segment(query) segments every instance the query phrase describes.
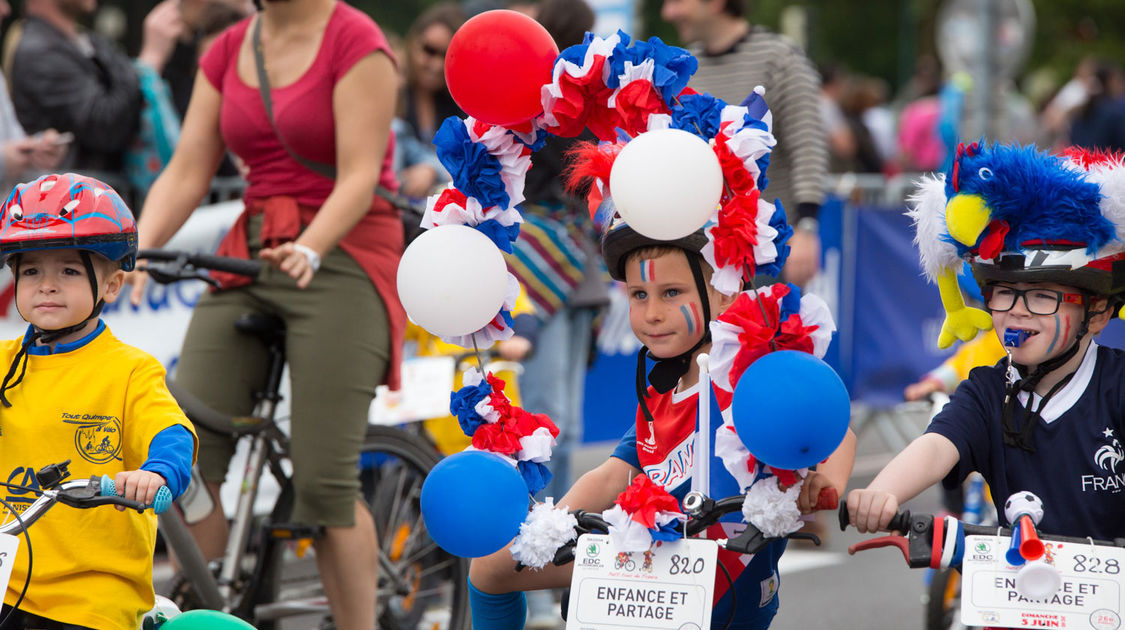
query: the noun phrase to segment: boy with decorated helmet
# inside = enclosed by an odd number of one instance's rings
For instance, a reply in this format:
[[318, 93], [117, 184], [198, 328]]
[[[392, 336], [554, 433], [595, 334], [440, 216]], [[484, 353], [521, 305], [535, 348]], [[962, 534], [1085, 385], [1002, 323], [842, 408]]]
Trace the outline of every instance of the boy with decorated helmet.
[[[842, 489], [851, 470], [856, 440], [850, 432], [819, 470], [779, 470], [755, 459], [740, 441], [731, 418], [731, 400], [739, 377], [756, 358], [775, 350], [800, 350], [822, 356], [835, 328], [824, 302], [783, 284], [742, 291], [759, 275], [777, 275], [787, 254], [790, 234], [783, 208], [760, 201], [769, 151], [774, 145], [769, 112], [759, 93], [744, 106], [729, 106], [713, 96], [682, 90], [695, 61], [684, 51], [667, 47], [655, 39], [632, 46], [621, 33], [605, 40], [587, 35], [586, 42], [561, 53], [551, 85], [544, 86], [546, 130], [568, 136], [585, 124], [603, 143], [572, 152], [571, 183], [590, 183], [588, 200], [595, 220], [608, 220], [601, 248], [611, 276], [626, 285], [631, 329], [641, 342], [636, 375], [637, 414], [612, 456], [581, 477], [552, 510], [550, 502], [536, 506], [513, 544], [490, 556], [473, 559], [469, 580], [474, 629], [523, 628], [525, 591], [569, 585], [573, 564], [550, 564], [557, 543], [535, 532], [566, 530], [566, 524], [550, 523], [574, 509], [601, 512], [610, 525], [610, 536], [646, 549], [664, 533], [639, 525], [628, 498], [642, 495], [676, 507], [691, 488], [701, 395], [700, 354], [710, 353], [710, 426], [698, 430], [710, 432], [717, 463], [710, 467], [709, 493], [717, 498], [746, 493], [748, 505], [769, 494], [771, 507], [759, 510], [774, 538], [800, 529], [802, 514], [816, 509], [821, 489]], [[706, 155], [713, 151], [722, 180], [705, 204], [714, 224], [674, 238], [653, 238], [616, 216], [625, 196], [611, 178], [615, 162], [633, 137], [668, 132], [693, 134]], [[786, 542], [775, 540], [749, 559], [720, 549], [719, 561], [732, 579], [716, 574], [713, 626], [755, 630], [768, 627], [779, 606], [777, 564]], [[733, 522], [716, 524], [707, 533], [709, 538], [725, 538], [741, 528], [741, 514]], [[613, 86], [600, 83], [606, 75], [600, 68], [625, 68]], [[609, 109], [600, 109], [609, 87], [618, 89]], [[679, 516], [670, 511], [656, 516], [662, 527]], [[648, 175], [652, 187], [660, 188], [660, 176]], [[535, 570], [515, 572], [516, 561]], [[670, 162], [687, 161], [679, 155], [668, 155]], [[669, 105], [660, 104], [657, 83]]]
[[[1033, 147], [977, 146], [959, 147], [950, 174], [922, 181], [912, 210], [924, 269], [937, 281], [948, 316], [939, 343], [947, 345], [956, 337], [970, 340], [980, 328], [992, 327], [1007, 349], [1007, 357], [994, 366], [975, 368], [923, 434], [892, 460], [865, 490], [853, 490], [847, 498], [851, 521], [861, 532], [884, 530], [900, 505], [937, 481], [954, 488], [974, 469], [986, 478], [998, 507], [1014, 492], [1029, 491], [1041, 498], [1046, 512], [1039, 526], [1052, 534], [1109, 539], [1125, 535], [1125, 510], [1121, 510], [1122, 456], [1121, 436], [1125, 430], [1125, 396], [1120, 383], [1125, 370], [1125, 353], [1097, 345], [1093, 340], [1120, 308], [1125, 287], [1125, 203], [1122, 156], [1070, 151], [1063, 157], [1040, 152]], [[966, 308], [951, 274], [969, 259], [989, 312]], [[1005, 526], [1004, 510], [997, 509]]]
[[[23, 338], [0, 343], [0, 358], [7, 371], [0, 386], [0, 476], [34, 486], [33, 472], [48, 464], [70, 460], [69, 470], [74, 477], [108, 474], [124, 497], [151, 504], [163, 484], [177, 497], [188, 484], [195, 451], [195, 432], [164, 384], [164, 369], [153, 357], [116, 339], [99, 317], [103, 307], [119, 298], [125, 272], [134, 268], [137, 250], [136, 226], [130, 210], [114, 190], [98, 180], [74, 174], [51, 174], [14, 188], [0, 212], [0, 257], [13, 272], [16, 308], [29, 327]], [[5, 597], [5, 613], [19, 602], [11, 628], [38, 628], [46, 620], [67, 628], [136, 628], [153, 604], [152, 561], [157, 525], [153, 513], [102, 509], [75, 510], [63, 508], [50, 511], [29, 532], [37, 541], [29, 586], [20, 601], [29, 563], [15, 561]], [[9, 497], [10, 510], [28, 506]]]

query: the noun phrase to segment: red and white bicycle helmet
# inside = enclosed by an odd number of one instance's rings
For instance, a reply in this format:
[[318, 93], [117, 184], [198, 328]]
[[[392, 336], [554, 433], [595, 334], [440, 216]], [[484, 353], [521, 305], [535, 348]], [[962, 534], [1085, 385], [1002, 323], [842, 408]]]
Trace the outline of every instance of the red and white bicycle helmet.
[[137, 227], [132, 213], [121, 197], [108, 185], [91, 177], [70, 173], [45, 175], [33, 181], [18, 185], [13, 189], [0, 212], [0, 261], [6, 262], [14, 254], [30, 251], [53, 249], [78, 249], [94, 252], [112, 261], [119, 262], [123, 270], [130, 271], [135, 267], [137, 248]]

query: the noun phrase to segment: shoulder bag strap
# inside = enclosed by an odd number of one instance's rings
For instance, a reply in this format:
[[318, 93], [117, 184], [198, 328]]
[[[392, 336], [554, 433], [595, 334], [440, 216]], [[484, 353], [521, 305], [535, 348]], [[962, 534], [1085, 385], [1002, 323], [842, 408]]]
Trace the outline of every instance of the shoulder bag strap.
[[[270, 125], [280, 143], [290, 156], [302, 165], [312, 171], [323, 176], [335, 179], [337, 172], [333, 165], [310, 160], [295, 152], [284, 139], [274, 120], [272, 105], [271, 90], [266, 70], [264, 57], [261, 45], [261, 14], [255, 18], [252, 34], [252, 46], [259, 85], [259, 91]], [[382, 186], [377, 186], [375, 193], [400, 211], [411, 213], [411, 217], [417, 216], [420, 221], [422, 212], [413, 202], [405, 197]]]
[[336, 168], [332, 165], [310, 160], [296, 153], [284, 139], [275, 122], [273, 113], [271, 91], [266, 70], [264, 57], [261, 44], [261, 15], [259, 14], [255, 19], [252, 35], [252, 47], [254, 55], [260, 95], [271, 127], [280, 143], [290, 156], [310, 170], [320, 175], [334, 179], [336, 175]]

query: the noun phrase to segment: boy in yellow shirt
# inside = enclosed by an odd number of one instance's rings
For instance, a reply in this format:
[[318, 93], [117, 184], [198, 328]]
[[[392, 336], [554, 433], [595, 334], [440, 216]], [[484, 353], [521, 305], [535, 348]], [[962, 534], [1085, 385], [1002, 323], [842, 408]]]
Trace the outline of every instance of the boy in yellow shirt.
[[[0, 342], [0, 362], [7, 367], [0, 391], [0, 475], [9, 480], [35, 480], [32, 473], [45, 465], [70, 460], [70, 472], [77, 478], [104, 474], [114, 478], [119, 494], [151, 505], [159, 487], [166, 484], [175, 498], [187, 487], [196, 447], [195, 432], [164, 384], [164, 369], [152, 356], [118, 341], [99, 318], [103, 305], [118, 299], [126, 270], [134, 268], [137, 249], [136, 225], [128, 207], [110, 187], [95, 179], [72, 174], [51, 174], [15, 188], [0, 211], [0, 257], [13, 271], [18, 312], [30, 325], [24, 338]], [[41, 627], [126, 629], [139, 628], [143, 614], [153, 607], [152, 561], [157, 525], [152, 512], [60, 509], [50, 511], [29, 530], [36, 542], [29, 587], [17, 610], [12, 611], [27, 578], [28, 562], [16, 560], [5, 597], [4, 629]], [[12, 489], [8, 500], [16, 511], [26, 507], [35, 497]]]

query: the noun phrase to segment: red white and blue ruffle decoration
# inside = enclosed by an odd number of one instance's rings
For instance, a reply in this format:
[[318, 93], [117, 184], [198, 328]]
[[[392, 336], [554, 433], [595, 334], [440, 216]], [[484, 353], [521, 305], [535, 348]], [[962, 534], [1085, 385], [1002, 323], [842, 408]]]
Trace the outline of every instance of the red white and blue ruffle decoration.
[[545, 488], [553, 475], [544, 464], [549, 461], [559, 430], [546, 414], [534, 414], [512, 404], [504, 392], [505, 382], [491, 374], [482, 377], [478, 370], [468, 370], [463, 377], [463, 387], [451, 394], [450, 413], [456, 417], [464, 433], [472, 438], [472, 449], [490, 452], [510, 458], [523, 477], [531, 495]]

